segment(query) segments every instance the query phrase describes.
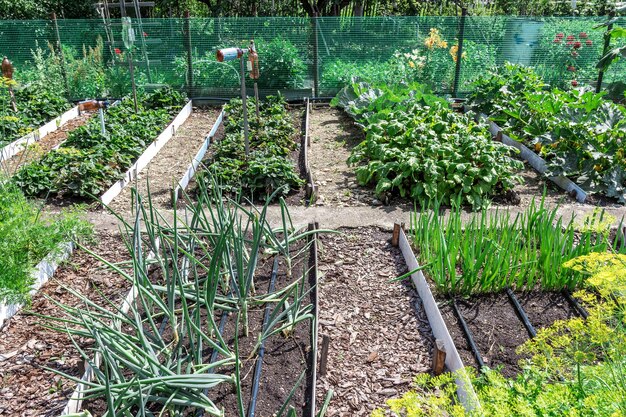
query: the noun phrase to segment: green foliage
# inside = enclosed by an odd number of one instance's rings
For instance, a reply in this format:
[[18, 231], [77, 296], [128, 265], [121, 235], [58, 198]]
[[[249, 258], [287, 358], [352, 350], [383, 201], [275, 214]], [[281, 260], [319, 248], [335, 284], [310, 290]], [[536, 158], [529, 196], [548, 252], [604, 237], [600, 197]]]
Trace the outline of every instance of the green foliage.
[[[366, 83], [355, 83], [340, 92], [331, 104], [342, 107], [364, 127], [367, 138], [354, 148], [348, 162], [357, 166], [356, 171], [358, 182], [363, 185], [373, 184], [377, 195], [382, 196], [388, 193], [396, 192], [417, 202], [440, 201], [444, 204], [468, 204], [475, 209], [486, 206], [491, 196], [501, 191], [510, 190], [521, 178], [514, 172], [522, 168], [522, 164], [511, 157], [512, 148], [493, 141], [486, 126], [473, 120], [473, 116], [459, 114], [452, 111], [445, 100], [432, 95], [424, 85], [392, 86], [383, 85], [371, 87]], [[460, 194], [461, 200], [455, 199]]]
[[49, 86], [38, 83], [34, 83], [27, 86], [20, 87], [16, 87], [14, 91], [18, 109], [17, 113], [13, 112], [10, 102], [10, 98], [8, 90], [0, 87], [0, 148], [16, 140], [53, 119], [71, 107], [70, 103]]
[[260, 119], [257, 120], [255, 113], [255, 103], [253, 99], [247, 100], [250, 132], [250, 155], [246, 157], [245, 152], [243, 126], [243, 111], [241, 99], [233, 99], [225, 106], [226, 118], [224, 123], [225, 129], [225, 137], [214, 145], [215, 149], [208, 169], [216, 182], [229, 191], [236, 192], [240, 190], [246, 196], [263, 199], [285, 195], [300, 188], [303, 184], [290, 157], [291, 152], [298, 148], [298, 143], [295, 139], [296, 132], [286, 107], [286, 103], [281, 96], [270, 97], [260, 104]]
[[14, 184], [4, 179], [0, 179], [0, 302], [11, 301], [22, 301], [27, 297], [32, 281], [30, 274], [34, 266], [50, 253], [55, 253], [60, 243], [87, 237], [91, 234], [91, 225], [81, 219], [79, 212], [75, 211], [51, 217], [42, 218], [38, 208], [31, 204]]
[[548, 165], [547, 176], [563, 175], [571, 178], [587, 191], [596, 192], [615, 199], [621, 203], [626, 203], [626, 150], [623, 145], [626, 140], [626, 108], [603, 99], [603, 95], [581, 89], [566, 91], [555, 89], [547, 93], [541, 89], [541, 83], [531, 70], [518, 67], [506, 66], [509, 70], [507, 74], [492, 73], [477, 81], [469, 102], [477, 111], [488, 112], [492, 120], [500, 124], [508, 135], [532, 148], [546, 160]]
[[463, 214], [460, 209], [452, 210], [446, 220], [439, 213], [439, 205], [432, 210], [423, 210], [412, 217], [412, 228], [414, 232], [414, 242], [419, 251], [420, 261], [425, 264], [430, 277], [435, 283], [438, 292], [445, 294], [459, 294], [488, 293], [497, 292], [509, 287], [519, 290], [532, 290], [538, 286], [547, 290], [574, 289], [580, 285], [585, 276], [573, 274], [562, 267], [562, 262], [586, 254], [605, 251], [618, 242], [609, 240], [607, 233], [613, 220], [602, 212], [594, 212], [584, 218], [580, 225], [573, 216], [568, 222], [557, 215], [558, 209], [547, 209], [542, 201], [537, 207], [533, 202], [527, 210], [513, 218], [509, 212], [489, 214], [485, 211], [474, 215], [466, 221], [462, 221]]
[[14, 176], [14, 181], [29, 196], [47, 197], [51, 195], [83, 197], [98, 196], [109, 187], [113, 181], [119, 179], [178, 112], [186, 100], [184, 96], [170, 89], [165, 89], [140, 97], [139, 111], [135, 113], [132, 98], [125, 98], [120, 105], [110, 108], [106, 113], [106, 136], [101, 135], [99, 119], [95, 118], [88, 123], [70, 132], [67, 139], [61, 147], [44, 155], [40, 160], [23, 166]]

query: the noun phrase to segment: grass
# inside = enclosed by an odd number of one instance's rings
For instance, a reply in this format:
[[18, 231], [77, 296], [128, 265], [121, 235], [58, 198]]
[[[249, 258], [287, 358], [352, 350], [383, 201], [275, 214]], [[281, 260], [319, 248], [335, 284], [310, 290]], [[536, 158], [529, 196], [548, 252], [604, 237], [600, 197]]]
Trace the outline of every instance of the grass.
[[76, 210], [52, 217], [43, 218], [39, 209], [25, 198], [21, 191], [11, 182], [0, 177], [0, 302], [13, 302], [22, 301], [26, 299], [32, 283], [31, 271], [45, 256], [58, 250], [61, 243], [90, 236], [92, 232], [91, 225], [81, 219], [80, 213]]
[[575, 289], [585, 277], [562, 268], [562, 263], [575, 257], [595, 252], [605, 252], [613, 246], [617, 247], [617, 240], [611, 241], [608, 235], [608, 226], [612, 221], [601, 211], [595, 211], [578, 223], [574, 217], [567, 221], [557, 215], [557, 208], [550, 209], [545, 206], [543, 199], [538, 204], [534, 201], [526, 211], [513, 217], [509, 212], [496, 212], [490, 216], [486, 211], [471, 215], [468, 221], [463, 222], [461, 209], [452, 209], [447, 218], [440, 216], [437, 204], [432, 211], [426, 210], [412, 215], [413, 242], [417, 246], [421, 260], [440, 293], [467, 295], [478, 293], [497, 292], [509, 287], [519, 290], [530, 290], [538, 287], [547, 290]]

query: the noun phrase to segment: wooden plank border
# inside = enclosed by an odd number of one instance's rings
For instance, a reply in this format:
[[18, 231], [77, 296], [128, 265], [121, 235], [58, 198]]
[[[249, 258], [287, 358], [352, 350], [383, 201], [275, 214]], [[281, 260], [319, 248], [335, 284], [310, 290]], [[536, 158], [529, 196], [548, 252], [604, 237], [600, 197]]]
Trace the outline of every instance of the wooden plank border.
[[[72, 242], [66, 242], [59, 244], [57, 249], [46, 256], [35, 268], [31, 275], [33, 279], [33, 283], [29, 292], [31, 296], [37, 293], [40, 288], [52, 277], [61, 263], [70, 258], [75, 246]], [[25, 303], [11, 303], [9, 304], [0, 304], [0, 328], [2, 328], [5, 322], [19, 312]]]
[[79, 116], [80, 112], [77, 105], [71, 109], [40, 127], [31, 132], [19, 139], [3, 147], [0, 151], [0, 162], [8, 160], [20, 152], [30, 144], [37, 142], [49, 134], [57, 130], [69, 121]]
[[146, 149], [133, 165], [128, 169], [123, 178], [119, 180], [114, 184], [101, 196], [100, 201], [105, 205], [109, 204], [113, 199], [119, 195], [124, 188], [137, 178], [138, 173], [142, 171], [175, 134], [182, 124], [186, 121], [193, 111], [192, 102], [190, 99], [174, 119], [163, 131]]
[[[488, 122], [491, 134], [495, 137], [501, 138], [503, 144], [514, 147], [520, 151], [520, 157], [531, 165], [539, 173], [544, 174], [547, 170], [547, 165], [546, 161], [523, 144], [514, 140], [504, 133], [503, 129], [494, 122], [490, 120], [486, 114], [482, 113], [478, 116], [479, 120]], [[579, 203], [584, 203], [587, 196], [586, 192], [571, 180], [563, 176], [549, 177], [549, 179], [576, 199]]]
[[[449, 371], [454, 373], [457, 385], [457, 395], [464, 408], [468, 411], [480, 409], [478, 398], [473, 388], [471, 381], [466, 372], [462, 361], [431, 291], [425, 277], [421, 271], [417, 271], [410, 276], [421, 300], [433, 333], [434, 337], [443, 341], [446, 351], [446, 356], [445, 363]], [[400, 227], [399, 240], [399, 247], [410, 272], [420, 267], [412, 249], [409, 241], [404, 231]]]
[[211, 142], [223, 122], [225, 115], [224, 110], [222, 109], [211, 130], [205, 139], [182, 178], [178, 182], [178, 184], [174, 190], [172, 197], [174, 202], [181, 198], [183, 193], [195, 175], [199, 167], [207, 152]]
[[310, 119], [311, 103], [307, 97], [305, 100], [305, 114], [304, 133], [301, 144], [301, 149], [303, 153], [303, 160], [305, 172], [306, 188], [306, 197], [309, 205], [314, 204], [317, 198], [317, 187], [315, 184], [309, 162], [308, 153], [311, 143], [309, 132]]

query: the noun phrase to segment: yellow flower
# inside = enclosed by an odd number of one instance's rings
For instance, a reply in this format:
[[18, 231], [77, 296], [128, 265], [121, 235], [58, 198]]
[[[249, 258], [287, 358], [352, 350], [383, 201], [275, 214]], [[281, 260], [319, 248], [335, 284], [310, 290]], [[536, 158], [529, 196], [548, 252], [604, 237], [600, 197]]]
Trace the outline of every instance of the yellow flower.
[[408, 65], [412, 68], [415, 68], [416, 66], [414, 62], [413, 61], [409, 61]]

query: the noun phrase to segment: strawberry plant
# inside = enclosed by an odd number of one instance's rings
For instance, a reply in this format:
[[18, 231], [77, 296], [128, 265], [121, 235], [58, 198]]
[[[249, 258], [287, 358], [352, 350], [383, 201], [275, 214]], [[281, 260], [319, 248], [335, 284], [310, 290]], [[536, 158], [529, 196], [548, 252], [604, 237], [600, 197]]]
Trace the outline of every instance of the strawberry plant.
[[14, 181], [27, 195], [45, 197], [49, 195], [84, 197], [98, 196], [108, 188], [114, 180], [119, 179], [178, 112], [186, 100], [184, 96], [170, 89], [164, 89], [141, 97], [139, 111], [135, 113], [132, 99], [126, 97], [120, 105], [110, 108], [106, 114], [107, 134], [103, 136], [100, 130], [99, 119], [92, 119], [89, 123], [70, 132], [66, 141], [59, 149], [47, 153], [39, 160], [24, 166], [14, 175]]
[[260, 119], [256, 119], [254, 99], [247, 102], [250, 132], [250, 155], [246, 158], [244, 146], [243, 121], [243, 108], [241, 99], [233, 99], [225, 107], [226, 117], [224, 122], [225, 130], [224, 138], [215, 144], [215, 150], [209, 162], [209, 170], [216, 182], [229, 191], [235, 192], [241, 189], [248, 196], [264, 199], [273, 194], [277, 190], [281, 190], [277, 195], [287, 195], [290, 191], [299, 189], [303, 183], [289, 154], [298, 148], [298, 143], [294, 137], [297, 133], [286, 107], [286, 103], [281, 96], [270, 97], [260, 104]]
[[472, 115], [463, 115], [453, 112], [446, 101], [428, 93], [423, 86], [414, 85], [409, 88], [398, 86], [389, 87], [385, 85], [367, 89], [365, 83], [350, 85], [340, 93], [333, 103], [346, 109], [365, 129], [366, 139], [354, 148], [348, 162], [355, 165], [358, 182], [362, 185], [374, 184], [376, 194], [381, 197], [394, 192], [418, 202], [434, 200], [447, 204], [454, 204], [459, 194], [462, 202], [475, 209], [486, 206], [492, 195], [511, 189], [521, 178], [515, 172], [523, 168], [522, 163], [510, 157], [514, 149], [493, 141], [486, 126], [473, 120]]
[[[626, 140], [626, 108], [604, 99], [604, 95], [581, 89], [566, 91], [557, 89], [547, 92], [542, 90], [542, 83], [532, 74], [532, 70], [517, 67], [508, 73], [515, 76], [507, 80], [507, 74], [492, 73], [478, 80], [469, 101], [475, 110], [489, 113], [491, 118], [503, 127], [509, 136], [525, 144], [546, 159], [548, 166], [547, 176], [563, 175], [571, 178], [587, 191], [599, 193], [615, 199], [621, 203], [626, 203], [626, 151], [624, 147]], [[524, 77], [534, 82], [523, 82]]]

